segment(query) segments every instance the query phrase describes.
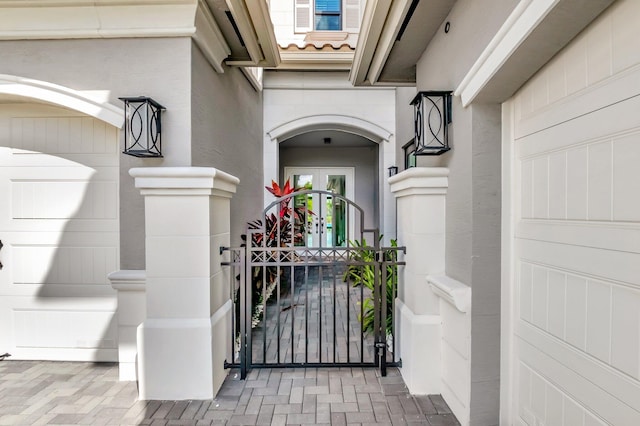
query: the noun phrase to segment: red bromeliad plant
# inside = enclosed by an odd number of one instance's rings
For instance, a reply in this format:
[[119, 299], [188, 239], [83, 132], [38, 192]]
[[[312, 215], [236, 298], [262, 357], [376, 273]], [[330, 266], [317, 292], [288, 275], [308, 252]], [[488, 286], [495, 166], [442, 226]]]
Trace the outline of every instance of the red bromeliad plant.
[[[253, 233], [252, 242], [254, 246], [261, 246], [265, 237], [264, 245], [267, 247], [285, 247], [298, 244], [304, 242], [305, 228], [305, 214], [314, 214], [304, 206], [295, 206], [295, 193], [304, 188], [293, 188], [288, 178], [283, 187], [281, 187], [273, 180], [271, 187], [267, 186], [265, 188], [278, 199], [282, 198], [277, 212], [265, 215], [265, 233]], [[249, 223], [249, 229], [260, 229], [263, 225], [260, 219]], [[291, 228], [292, 222], [294, 231], [293, 238], [293, 242], [291, 236]]]
[[[264, 219], [264, 232], [251, 232], [252, 230], [263, 230], [263, 220], [259, 219], [248, 223], [248, 228], [251, 234], [251, 247], [277, 247], [284, 248], [304, 244], [306, 232], [306, 214], [313, 214], [306, 206], [306, 202], [301, 205], [296, 205], [295, 193], [305, 188], [293, 188], [288, 179], [282, 187], [273, 180], [271, 187], [267, 186], [265, 188], [278, 199], [283, 198], [277, 205], [276, 212], [266, 213]], [[269, 299], [276, 286], [280, 276], [279, 268], [275, 265], [262, 267], [253, 267], [251, 280], [252, 284], [252, 327], [256, 326], [262, 319], [263, 313], [263, 302]], [[287, 258], [286, 253], [275, 254], [269, 258], [274, 261], [279, 258]], [[294, 230], [292, 239], [292, 225]], [[262, 281], [266, 281], [266, 287]]]

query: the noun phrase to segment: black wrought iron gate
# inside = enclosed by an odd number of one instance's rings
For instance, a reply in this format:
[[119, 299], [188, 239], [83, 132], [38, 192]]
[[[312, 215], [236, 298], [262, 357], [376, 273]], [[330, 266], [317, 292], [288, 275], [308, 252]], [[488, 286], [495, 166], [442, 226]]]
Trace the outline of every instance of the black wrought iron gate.
[[232, 332], [232, 361], [227, 365], [240, 367], [242, 379], [251, 368], [278, 367], [366, 366], [379, 367], [384, 376], [388, 365], [398, 365], [399, 361], [394, 354], [395, 338], [394, 303], [397, 292], [398, 267], [405, 264], [397, 256], [404, 249], [393, 242], [387, 247], [381, 246], [379, 232], [374, 229], [364, 229], [364, 210], [347, 198], [328, 191], [304, 190], [277, 199], [265, 209], [261, 219], [249, 224], [243, 248], [230, 249], [230, 262], [223, 262], [231, 268], [231, 297], [234, 303], [235, 319]]

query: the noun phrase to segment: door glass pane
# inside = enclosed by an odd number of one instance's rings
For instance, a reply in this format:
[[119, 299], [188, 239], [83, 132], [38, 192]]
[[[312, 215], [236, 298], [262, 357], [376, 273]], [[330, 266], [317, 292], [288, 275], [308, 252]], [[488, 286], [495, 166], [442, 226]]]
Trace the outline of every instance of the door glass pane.
[[[329, 195], [326, 200], [327, 204], [326, 208], [327, 212], [326, 216], [327, 246], [335, 246], [340, 247], [346, 245], [346, 206], [344, 200], [340, 199], [335, 199]], [[345, 175], [327, 175], [326, 189], [331, 192], [343, 196], [346, 194], [346, 179]]]
[[[313, 246], [313, 236], [312, 232], [313, 218], [311, 213], [306, 213], [306, 226], [302, 231], [306, 234], [306, 238], [296, 241], [296, 246], [301, 246], [305, 244], [305, 239], [307, 246]], [[294, 188], [312, 189], [313, 175], [309, 174], [303, 175], [293, 175], [293, 182]], [[297, 208], [306, 208], [308, 212], [313, 212], [313, 202], [311, 193], [304, 195], [299, 195], [294, 198], [295, 206]]]

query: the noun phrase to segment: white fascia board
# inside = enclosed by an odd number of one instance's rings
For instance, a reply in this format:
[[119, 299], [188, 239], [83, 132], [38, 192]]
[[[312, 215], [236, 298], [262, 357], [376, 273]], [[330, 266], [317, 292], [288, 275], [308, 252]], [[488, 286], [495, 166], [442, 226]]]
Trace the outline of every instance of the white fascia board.
[[249, 0], [246, 5], [262, 50], [265, 63], [271, 67], [277, 67], [280, 63], [281, 59], [276, 38], [273, 24], [270, 16], [268, 4], [263, 0]]
[[391, 7], [391, 0], [369, 0], [366, 4], [361, 25], [361, 29], [352, 64], [349, 79], [353, 85], [362, 85], [366, 83], [369, 70], [386, 22], [387, 16]]
[[[264, 0], [225, 0], [233, 17], [237, 27], [241, 35], [252, 62], [252, 66], [271, 67], [276, 67], [280, 61], [280, 57], [273, 27], [270, 17], [268, 6]], [[242, 62], [235, 61], [227, 63], [230, 65], [240, 65]]]
[[0, 39], [6, 40], [19, 39], [66, 39], [89, 38], [141, 37], [160, 37], [189, 36], [194, 33], [194, 18], [197, 0], [133, 0], [129, 2], [110, 0], [100, 1], [73, 1], [61, 2], [39, 1], [0, 1]]
[[403, 22], [411, 6], [412, 0], [396, 0], [392, 5], [380, 37], [377, 48], [374, 53], [367, 76], [367, 80], [372, 84], [377, 83], [381, 73], [386, 63], [388, 57], [392, 49]]
[[205, 57], [218, 73], [224, 73], [223, 61], [230, 55], [231, 51], [225, 39], [212, 14], [208, 7], [203, 0], [199, 0], [195, 18], [196, 32], [192, 36], [194, 41], [202, 51]]
[[[250, 57], [254, 64], [261, 62], [264, 58], [257, 36], [254, 30], [252, 22], [244, 0], [226, 0], [226, 3], [233, 17], [238, 30], [240, 33]], [[260, 0], [252, 0], [256, 2]]]
[[465, 107], [470, 104], [496, 73], [516, 50], [520, 46], [542, 21], [556, 6], [560, 0], [526, 0], [520, 2], [482, 53], [453, 94], [461, 97], [462, 103]]

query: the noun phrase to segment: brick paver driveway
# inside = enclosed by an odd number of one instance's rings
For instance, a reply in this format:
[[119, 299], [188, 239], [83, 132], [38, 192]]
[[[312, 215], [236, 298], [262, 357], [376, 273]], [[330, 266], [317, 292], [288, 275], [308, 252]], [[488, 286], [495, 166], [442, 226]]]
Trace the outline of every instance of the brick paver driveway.
[[413, 397], [409, 395], [397, 369], [390, 369], [387, 377], [380, 377], [374, 369], [352, 368], [298, 369], [253, 369], [245, 381], [238, 380], [238, 373], [232, 370], [216, 399], [205, 401], [138, 401], [135, 382], [118, 382], [116, 365], [66, 362], [18, 361], [0, 361], [0, 425], [86, 424], [91, 425], [209, 425], [214, 424], [247, 425], [324, 424], [399, 425], [414, 424], [446, 426], [459, 424], [440, 396]]

